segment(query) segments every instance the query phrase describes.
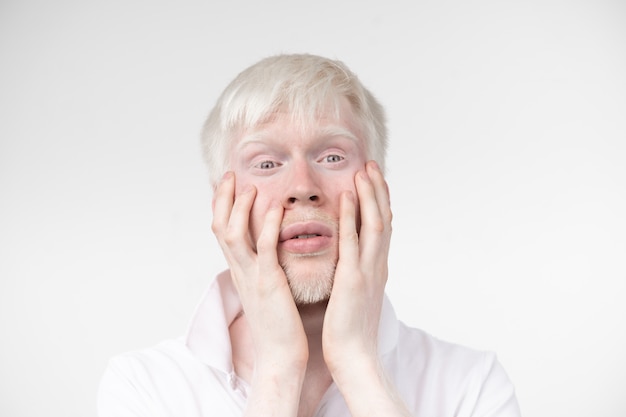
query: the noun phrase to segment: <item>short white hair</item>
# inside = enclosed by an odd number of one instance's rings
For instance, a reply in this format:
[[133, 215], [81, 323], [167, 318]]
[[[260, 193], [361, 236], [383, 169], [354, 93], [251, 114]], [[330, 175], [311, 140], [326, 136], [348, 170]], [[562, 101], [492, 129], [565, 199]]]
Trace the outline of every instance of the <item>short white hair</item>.
[[207, 118], [202, 131], [202, 142], [203, 154], [209, 170], [209, 179], [214, 186], [228, 169], [230, 144], [236, 135], [267, 120], [280, 110], [288, 113], [293, 121], [297, 121], [301, 126], [312, 125], [322, 112], [339, 118], [342, 99], [347, 99], [359, 128], [364, 137], [367, 158], [376, 160], [384, 171], [387, 145], [387, 132], [383, 107], [343, 62], [309, 54], [291, 54], [268, 57], [241, 72], [225, 89]]

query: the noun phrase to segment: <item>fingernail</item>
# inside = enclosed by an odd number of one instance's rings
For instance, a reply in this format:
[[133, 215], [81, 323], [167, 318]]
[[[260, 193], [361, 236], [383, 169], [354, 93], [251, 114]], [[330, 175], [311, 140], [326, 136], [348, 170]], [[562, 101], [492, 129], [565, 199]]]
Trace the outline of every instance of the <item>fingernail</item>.
[[371, 181], [369, 177], [369, 176], [365, 170], [364, 171], [360, 171], [359, 174], [362, 179], [367, 182], [370, 183]]

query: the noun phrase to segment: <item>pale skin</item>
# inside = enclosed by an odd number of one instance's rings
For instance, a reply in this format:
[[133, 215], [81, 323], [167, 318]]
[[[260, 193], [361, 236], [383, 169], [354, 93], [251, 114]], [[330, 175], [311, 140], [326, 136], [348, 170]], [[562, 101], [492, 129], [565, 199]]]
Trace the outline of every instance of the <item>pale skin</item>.
[[[251, 383], [245, 416], [290, 416], [309, 417], [314, 414], [324, 393], [334, 380], [353, 416], [406, 416], [410, 415], [395, 389], [388, 381], [379, 360], [377, 337], [386, 280], [392, 217], [387, 184], [377, 164], [366, 159], [364, 145], [349, 110], [345, 108], [339, 121], [320, 118], [319, 126], [305, 131], [297, 129], [285, 118], [278, 117], [236, 139], [230, 162], [231, 169], [216, 186], [213, 204], [214, 219], [212, 227], [225, 255], [245, 313], [230, 325], [234, 367], [239, 377]], [[283, 266], [296, 272], [289, 278], [306, 286], [309, 271], [325, 270], [336, 264], [331, 294], [311, 303], [296, 303]], [[298, 234], [302, 239], [289, 239]]]

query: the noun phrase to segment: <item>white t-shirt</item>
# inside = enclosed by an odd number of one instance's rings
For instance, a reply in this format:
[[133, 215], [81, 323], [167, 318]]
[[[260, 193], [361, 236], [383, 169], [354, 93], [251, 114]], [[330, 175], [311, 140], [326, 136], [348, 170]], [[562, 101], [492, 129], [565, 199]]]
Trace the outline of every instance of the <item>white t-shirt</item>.
[[[242, 416], [246, 404], [249, 385], [235, 374], [232, 362], [231, 349], [228, 327], [241, 310], [241, 305], [228, 272], [219, 275], [211, 284], [197, 308], [185, 337], [163, 342], [149, 349], [123, 354], [112, 358], [102, 378], [98, 395], [98, 417], [218, 417]], [[413, 416], [428, 417], [519, 417], [520, 413], [513, 385], [493, 353], [480, 352], [438, 340], [418, 329], [410, 328], [397, 320], [390, 302], [385, 298], [381, 316], [379, 335], [379, 351], [388, 376], [395, 385]], [[315, 416], [351, 416], [341, 394], [335, 385], [331, 384], [320, 404]]]

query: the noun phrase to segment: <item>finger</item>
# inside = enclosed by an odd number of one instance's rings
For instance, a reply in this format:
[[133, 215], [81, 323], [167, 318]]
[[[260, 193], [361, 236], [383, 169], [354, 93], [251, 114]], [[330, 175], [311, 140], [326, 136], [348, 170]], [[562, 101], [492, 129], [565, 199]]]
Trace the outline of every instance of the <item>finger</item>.
[[216, 187], [213, 203], [213, 216], [212, 229], [216, 236], [231, 269], [239, 271], [248, 267], [253, 260], [254, 254], [250, 244], [248, 229], [249, 216], [257, 190], [251, 186], [235, 197], [236, 189], [236, 179], [234, 173], [228, 171]]
[[359, 254], [359, 238], [356, 227], [356, 207], [354, 194], [350, 191], [346, 191], [341, 194], [340, 199], [339, 237], [339, 258], [340, 262], [350, 265], [357, 265]]
[[221, 180], [217, 185], [214, 194], [212, 202], [213, 215], [212, 230], [220, 240], [227, 227], [230, 217], [234, 200], [235, 184], [233, 172], [226, 172]]
[[361, 222], [359, 237], [360, 241], [361, 257], [367, 259], [368, 257], [375, 256], [379, 249], [380, 236], [385, 233], [386, 226], [381, 215], [376, 195], [374, 184], [365, 170], [357, 173], [355, 180], [356, 189], [358, 194], [360, 210]]
[[240, 261], [251, 261], [255, 254], [250, 241], [249, 228], [249, 222], [250, 214], [256, 195], [256, 188], [250, 185], [245, 187], [242, 192], [238, 194], [233, 203], [227, 228], [223, 238], [224, 243], [228, 246], [232, 255]]
[[269, 208], [265, 216], [264, 223], [261, 233], [257, 242], [257, 249], [259, 265], [262, 271], [270, 271], [278, 267], [277, 250], [278, 241], [284, 210], [281, 204], [272, 204]]
[[392, 214], [390, 206], [390, 197], [388, 185], [378, 164], [373, 160], [366, 163], [366, 171], [373, 184], [377, 203], [378, 203], [379, 211], [383, 218], [383, 221], [391, 224]]

